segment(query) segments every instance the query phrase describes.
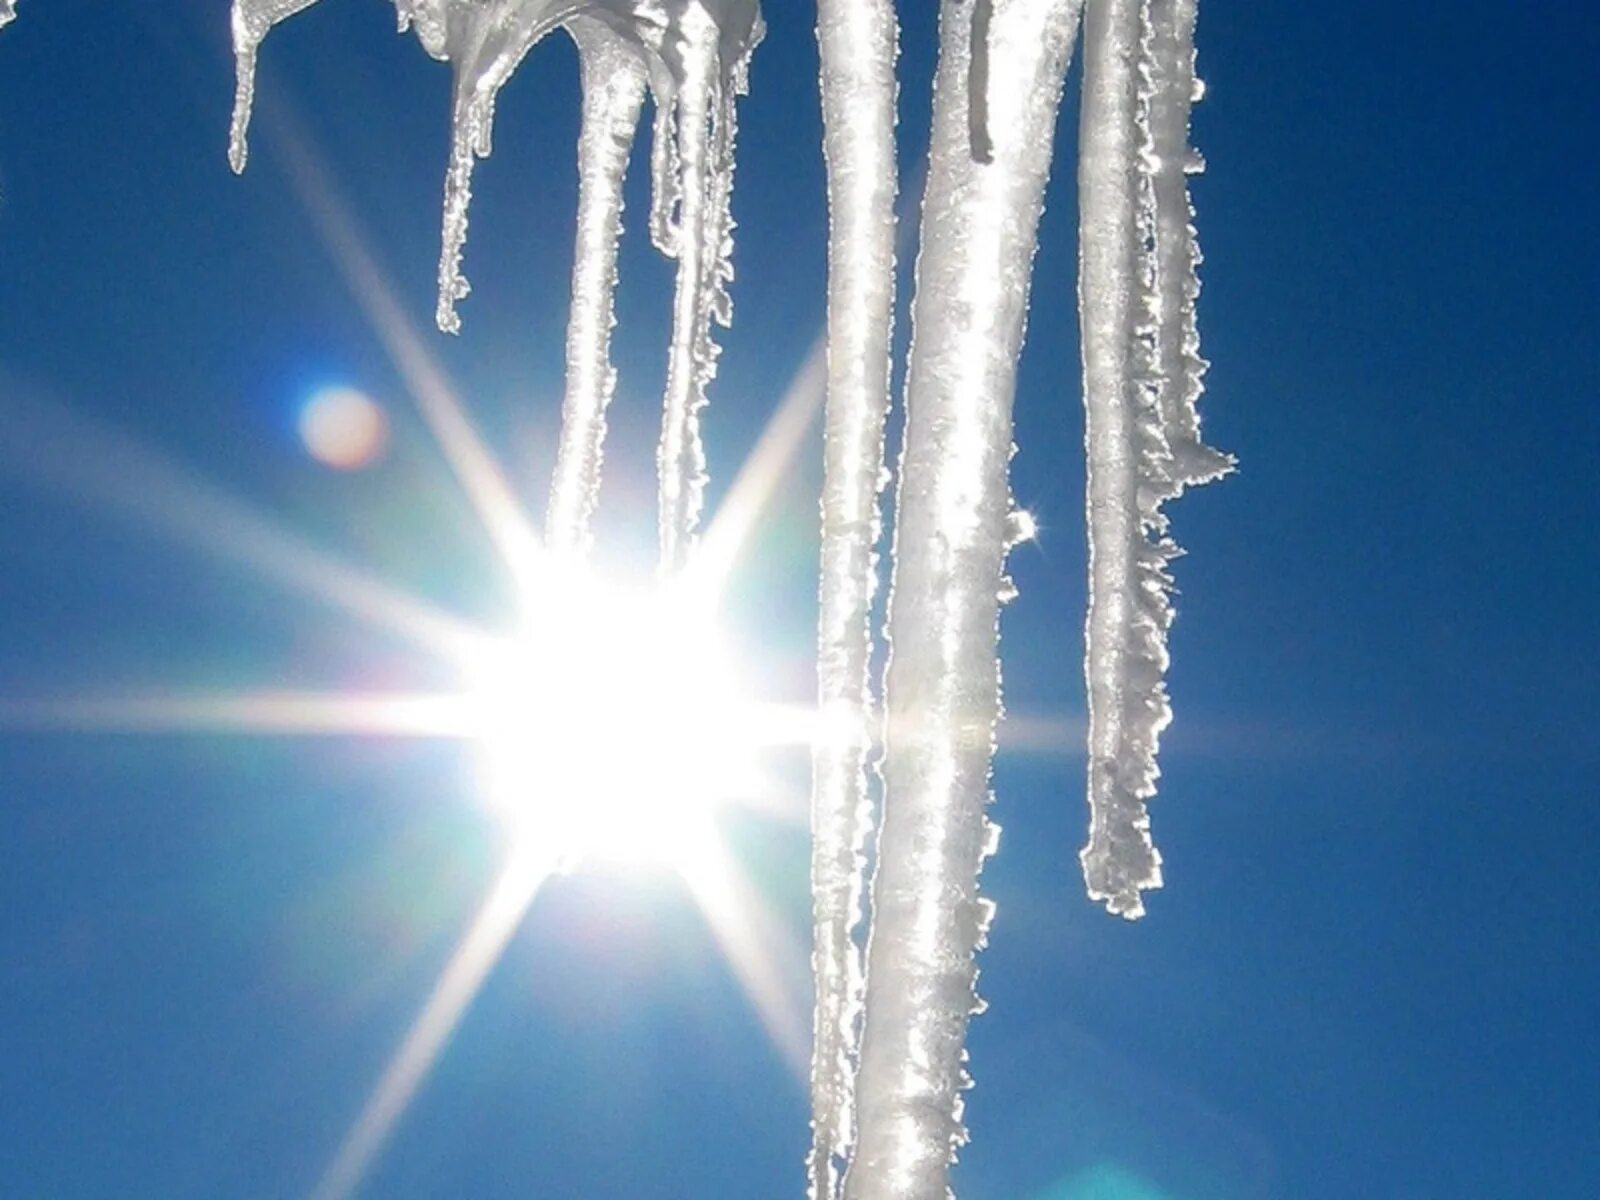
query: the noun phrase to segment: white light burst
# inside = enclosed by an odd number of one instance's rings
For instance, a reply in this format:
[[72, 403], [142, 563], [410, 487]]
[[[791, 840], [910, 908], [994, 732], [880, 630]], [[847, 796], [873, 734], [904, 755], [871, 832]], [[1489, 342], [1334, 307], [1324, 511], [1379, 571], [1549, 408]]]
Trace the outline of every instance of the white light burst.
[[[461, 695], [408, 697], [166, 696], [0, 709], [0, 718], [73, 724], [444, 735], [470, 739], [482, 763], [484, 795], [510, 829], [508, 867], [323, 1178], [318, 1200], [342, 1200], [353, 1191], [547, 875], [588, 856], [664, 860], [684, 875], [779, 1047], [803, 1070], [804, 1030], [777, 960], [783, 941], [716, 835], [716, 809], [761, 787], [752, 772], [764, 747], [799, 743], [812, 749], [814, 980], [812, 1200], [947, 1200], [949, 1167], [964, 1140], [965, 1036], [993, 905], [979, 894], [979, 875], [999, 836], [986, 814], [1000, 705], [999, 608], [1015, 595], [1006, 556], [1035, 526], [1011, 501], [1012, 405], [1026, 326], [1063, 317], [1028, 311], [1032, 266], [1067, 67], [1082, 30], [1084, 87], [1077, 167], [1090, 592], [1087, 632], [1089, 842], [1080, 856], [1090, 896], [1132, 920], [1163, 876], [1149, 825], [1160, 735], [1172, 717], [1164, 684], [1172, 611], [1167, 502], [1234, 466], [1199, 437], [1198, 249], [1187, 180], [1203, 163], [1189, 144], [1197, 0], [944, 0], [896, 483], [891, 587], [885, 631], [873, 630], [895, 298], [897, 18], [893, 0], [817, 0], [830, 223], [827, 354], [815, 353], [719, 518], [698, 540], [706, 479], [699, 425], [719, 356], [712, 328], [731, 324], [735, 110], [764, 27], [757, 0], [394, 0], [400, 25], [454, 71], [452, 142], [445, 178], [437, 325], [456, 331], [474, 163], [490, 152], [497, 96], [536, 44], [558, 28], [574, 38], [583, 69], [580, 187], [562, 434], [544, 534], [538, 538], [303, 137], [278, 129], [291, 180], [521, 589], [524, 623], [510, 638], [464, 627], [301, 545], [261, 517], [134, 452], [103, 456], [130, 465], [117, 481], [82, 466], [61, 436], [21, 467], [44, 479], [82, 488], [330, 603], [416, 638], [463, 670]], [[651, 237], [678, 265], [659, 457], [660, 577], [635, 593], [602, 586], [585, 568], [615, 374], [610, 354], [624, 175], [648, 97], [653, 103]], [[826, 377], [818, 704], [808, 716], [749, 700], [710, 616], [738, 545], [797, 443]], [[229, 160], [244, 169], [259, 49], [270, 30], [317, 0], [232, 0], [238, 79]], [[359, 463], [382, 432], [348, 399], [308, 417], [308, 447], [336, 466]], [[869, 830], [879, 817], [868, 951], [859, 944]], [[881, 631], [892, 648], [881, 696], [868, 674]], [[0, 0], [0, 26], [15, 18], [15, 0]]]

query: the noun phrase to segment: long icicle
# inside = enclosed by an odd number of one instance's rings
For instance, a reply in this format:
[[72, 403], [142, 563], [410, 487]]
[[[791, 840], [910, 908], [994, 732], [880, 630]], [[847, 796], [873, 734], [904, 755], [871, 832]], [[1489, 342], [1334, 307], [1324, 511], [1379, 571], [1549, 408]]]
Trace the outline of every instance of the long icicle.
[[675, 132], [676, 156], [658, 145], [653, 152], [657, 162], [676, 166], [676, 172], [656, 170], [658, 187], [671, 175], [678, 206], [678, 223], [669, 225], [670, 205], [656, 199], [654, 229], [657, 243], [678, 257], [673, 329], [664, 402], [662, 436], [658, 452], [661, 566], [668, 573], [682, 566], [689, 553], [703, 504], [707, 468], [699, 424], [719, 352], [710, 332], [713, 320], [725, 326], [732, 320], [727, 285], [731, 278], [731, 199], [736, 96], [745, 90], [749, 45], [735, 63], [723, 62], [723, 32], [704, 7], [689, 5], [681, 20], [680, 72], [670, 116], [656, 120], [656, 133]]
[[[1011, 406], [1027, 306], [1032, 260], [1060, 93], [1080, 10], [1080, 0], [1016, 0], [993, 7], [984, 42], [975, 44], [972, 0], [944, 0], [931, 155], [913, 311], [914, 337], [907, 387], [907, 429], [898, 490], [887, 690], [886, 796], [874, 883], [863, 1042], [857, 1082], [858, 1138], [844, 1193], [847, 1200], [947, 1200], [949, 1164], [962, 1141], [965, 1027], [977, 1009], [975, 951], [982, 945], [992, 907], [978, 895], [978, 875], [998, 832], [985, 816], [999, 700], [998, 615], [1011, 519], [1008, 468], [1012, 447]], [[975, 161], [969, 119], [969, 80], [987, 76], [988, 163]], [[973, 71], [974, 52], [1006, 66], [1002, 72]]]
[[816, 994], [811, 1078], [813, 1141], [808, 1167], [810, 1200], [836, 1200], [854, 1137], [854, 1078], [859, 1048], [864, 964], [854, 936], [862, 911], [865, 842], [872, 821], [866, 762], [873, 740], [870, 612], [876, 587], [885, 423], [889, 405], [890, 339], [893, 316], [896, 160], [894, 138], [898, 30], [892, 0], [819, 0], [818, 33], [830, 211], [828, 347], [818, 661], [818, 703], [826, 727], [813, 752], [812, 824], [813, 964]]
[[600, 21], [575, 17], [567, 26], [579, 49], [583, 92], [582, 124], [579, 145], [579, 200], [566, 354], [566, 383], [562, 431], [548, 508], [545, 537], [552, 550], [581, 553], [587, 550], [600, 479], [606, 410], [614, 394], [616, 375], [610, 356], [625, 174], [643, 103], [647, 75], [641, 56]]
[[685, 54], [685, 75], [674, 103], [681, 199], [673, 246], [678, 265], [661, 441], [658, 451], [660, 554], [664, 571], [682, 566], [697, 522], [705, 481], [705, 456], [699, 430], [699, 414], [706, 401], [704, 376], [710, 366], [699, 361], [700, 323], [708, 318], [704, 231], [709, 124], [715, 86], [714, 31], [690, 42]]
[[1090, 549], [1090, 595], [1085, 672], [1089, 695], [1089, 841], [1080, 855], [1089, 894], [1113, 913], [1132, 920], [1144, 915], [1142, 892], [1162, 884], [1161, 858], [1151, 839], [1147, 800], [1156, 791], [1158, 739], [1172, 717], [1163, 677], [1169, 662], [1165, 638], [1172, 622], [1170, 561], [1182, 552], [1167, 536], [1161, 505], [1186, 487], [1227, 472], [1232, 460], [1200, 444], [1195, 406], [1202, 370], [1193, 318], [1196, 253], [1182, 173], [1188, 164], [1187, 105], [1192, 77], [1192, 32], [1176, 33], [1180, 12], [1166, 0], [1088, 0], [1085, 19], [1085, 67], [1080, 159], [1080, 278], [1088, 475], [1087, 513]]

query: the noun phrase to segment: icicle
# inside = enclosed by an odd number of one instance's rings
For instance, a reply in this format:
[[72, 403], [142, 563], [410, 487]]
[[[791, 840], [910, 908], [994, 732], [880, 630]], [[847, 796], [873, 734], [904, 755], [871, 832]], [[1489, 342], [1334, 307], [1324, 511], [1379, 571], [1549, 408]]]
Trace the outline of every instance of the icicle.
[[252, 111], [258, 47], [274, 25], [310, 7], [318, 0], [234, 0], [231, 15], [232, 37], [236, 61], [236, 96], [231, 121], [229, 156], [230, 166], [235, 173], [243, 173], [249, 156], [247, 136]]
[[16, 0], [0, 0], [0, 28], [14, 20], [17, 14], [15, 7]]
[[1090, 837], [1081, 857], [1090, 895], [1129, 920], [1143, 915], [1142, 891], [1161, 886], [1160, 857], [1150, 837], [1146, 800], [1156, 791], [1158, 738], [1172, 717], [1162, 677], [1168, 664], [1166, 634], [1172, 620], [1168, 562], [1181, 551], [1167, 538], [1160, 505], [1190, 485], [1225, 473], [1232, 461], [1199, 443], [1195, 405], [1203, 369], [1193, 324], [1195, 251], [1185, 184], [1188, 100], [1193, 95], [1192, 52], [1192, 3], [1169, 0], [1088, 0], [1080, 171], [1081, 308], [1084, 352], [1091, 592], [1087, 629]]
[[830, 214], [828, 353], [818, 661], [818, 703], [828, 728], [814, 748], [812, 790], [815, 1028], [811, 1082], [814, 1139], [808, 1166], [810, 1200], [835, 1200], [853, 1140], [853, 1093], [860, 1032], [864, 964], [854, 936], [862, 911], [865, 841], [872, 822], [866, 763], [873, 739], [870, 611], [877, 584], [877, 551], [881, 528], [879, 496], [885, 475], [884, 428], [889, 405], [890, 349], [894, 289], [895, 113], [897, 30], [892, 0], [820, 0], [818, 23]]
[[988, 114], [994, 161], [982, 165], [971, 154], [968, 97], [972, 26], [970, 0], [943, 0], [932, 148], [913, 310], [914, 340], [907, 382], [907, 425], [898, 494], [887, 688], [886, 792], [875, 879], [861, 1063], [857, 1079], [858, 1137], [844, 1192], [848, 1200], [946, 1200], [948, 1167], [961, 1140], [962, 1049], [969, 1017], [977, 1007], [974, 958], [989, 913], [978, 894], [978, 876], [991, 836], [984, 817], [999, 702], [997, 651], [1000, 583], [1010, 526], [1011, 409], [1037, 229], [1061, 89], [1081, 0], [1016, 0], [995, 6], [989, 32], [991, 58], [1007, 68], [989, 77]]
[[650, 219], [652, 242], [665, 256], [676, 257], [678, 249], [677, 213], [682, 201], [682, 184], [678, 154], [675, 103], [670, 89], [658, 89], [654, 91], [655, 115], [652, 132], [652, 205]]
[[1153, 326], [1153, 387], [1170, 461], [1170, 482], [1164, 498], [1176, 498], [1186, 487], [1218, 479], [1233, 469], [1234, 459], [1201, 443], [1197, 407], [1207, 363], [1200, 357], [1196, 313], [1200, 256], [1186, 176], [1203, 169], [1203, 162], [1188, 143], [1190, 108], [1202, 89], [1194, 70], [1194, 34], [1197, 0], [1148, 0], [1141, 46], [1140, 84], [1145, 137], [1140, 163], [1148, 208], [1147, 268], [1143, 273], [1149, 284], [1148, 316]]
[[715, 28], [707, 20], [686, 26], [691, 38], [685, 50], [685, 74], [677, 95], [675, 116], [681, 184], [681, 201], [674, 239], [678, 268], [661, 440], [658, 452], [660, 541], [662, 568], [670, 571], [683, 563], [699, 514], [705, 483], [705, 457], [699, 430], [699, 415], [706, 402], [706, 386], [714, 371], [714, 360], [702, 358], [702, 341], [709, 341], [709, 330], [702, 334], [702, 326], [709, 323], [709, 288], [706, 237], [707, 182], [711, 115], [717, 84], [715, 76]]
[[445, 190], [436, 323], [443, 332], [458, 333], [461, 323], [455, 306], [471, 289], [461, 270], [475, 160], [491, 154], [495, 107], [499, 93], [533, 45], [574, 14], [571, 0], [454, 0], [438, 20], [425, 19], [439, 9], [414, 2], [399, 10], [403, 24], [416, 19], [419, 38], [432, 55], [450, 61], [454, 69], [452, 140]]
[[398, 30], [402, 33], [414, 28], [425, 50], [430, 56], [441, 59], [446, 56], [448, 45], [448, 6], [451, 0], [395, 0]]
[[660, 447], [658, 451], [662, 570], [673, 571], [686, 560], [701, 510], [707, 474], [699, 423], [719, 351], [711, 336], [711, 320], [727, 326], [732, 314], [726, 286], [731, 278], [731, 200], [736, 96], [746, 89], [748, 59], [764, 30], [753, 3], [730, 11], [740, 23], [719, 25], [707, 9], [693, 2], [684, 9], [673, 43], [664, 47], [674, 72], [673, 114], [657, 121], [656, 129], [675, 131], [676, 153], [656, 148], [653, 161], [676, 164], [677, 224], [670, 226], [671, 203], [661, 197], [662, 174], [658, 166], [654, 224], [658, 242], [666, 240], [679, 261]]
[[587, 550], [592, 516], [599, 486], [606, 410], [615, 390], [615, 370], [610, 361], [611, 332], [615, 325], [614, 296], [617, 279], [617, 244], [621, 229], [623, 183], [643, 101], [647, 73], [640, 55], [600, 21], [576, 17], [567, 26], [579, 49], [583, 91], [583, 111], [579, 150], [580, 180], [572, 298], [567, 337], [567, 367], [562, 432], [546, 522], [546, 541], [553, 549], [580, 552]]

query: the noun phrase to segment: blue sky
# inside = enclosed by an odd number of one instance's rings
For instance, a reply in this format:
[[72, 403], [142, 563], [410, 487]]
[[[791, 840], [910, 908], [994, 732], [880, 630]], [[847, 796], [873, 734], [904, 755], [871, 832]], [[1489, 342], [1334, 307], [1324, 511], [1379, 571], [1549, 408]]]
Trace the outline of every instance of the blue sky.
[[[1209, 437], [1241, 458], [1240, 474], [1173, 507], [1183, 558], [1163, 786], [1153, 814], [1169, 883], [1134, 927], [1084, 901], [1075, 858], [1084, 823], [1081, 750], [1001, 754], [996, 782], [1004, 842], [984, 881], [1001, 908], [984, 970], [959, 1194], [979, 1200], [1318, 1200], [1593, 1195], [1600, 1187], [1600, 1100], [1592, 1044], [1600, 965], [1594, 933], [1598, 672], [1589, 629], [1600, 590], [1593, 469], [1600, 446], [1600, 179], [1597, 112], [1584, 84], [1600, 56], [1600, 23], [1578, 3], [1305, 6], [1205, 4], [1201, 15], [1200, 212]], [[154, 688], [438, 687], [441, 669], [412, 650], [150, 525], [127, 496], [60, 478], [60, 460], [103, 480], [136, 480], [135, 441], [323, 548], [475, 621], [503, 617], [509, 596], [487, 543], [264, 138], [242, 181], [224, 158], [231, 75], [223, 0], [26, 0], [0, 52], [0, 697]], [[437, 743], [10, 733], [0, 743], [0, 1192], [26, 1200], [306, 1196], [475, 909], [502, 852], [457, 750]], [[601, 870], [561, 881], [542, 894], [362, 1193], [383, 1198], [800, 1194], [807, 1106], [685, 892], [669, 876]], [[552, 38], [503, 97], [496, 154], [478, 173], [461, 338], [428, 335], [531, 506], [539, 507], [554, 449], [574, 191], [575, 73], [571, 49]], [[716, 502], [821, 329], [825, 234], [810, 5], [773, 2], [741, 119], [736, 314], [706, 425]], [[448, 79], [372, 0], [329, 0], [267, 43], [262, 114], [295, 109], [421, 327], [431, 314]], [[1080, 720], [1084, 574], [1071, 102], [1063, 117], [1017, 402], [1015, 489], [1044, 530], [1012, 563], [1021, 592], [1003, 623], [1007, 698], [1013, 712]], [[618, 398], [600, 538], [608, 556], [635, 561], [653, 544], [653, 447], [672, 275], [645, 243], [636, 186], [623, 265]], [[818, 443], [813, 435], [764, 521], [728, 606], [767, 693], [802, 699], [810, 687]], [[330, 473], [296, 439], [299, 408], [327, 383], [365, 389], [395, 423], [389, 455], [363, 473]], [[748, 819], [732, 831], [746, 869], [795, 931], [807, 921], [804, 832]], [[901, 122], [907, 163], [924, 147], [934, 32], [923, 6], [906, 4]], [[119, 431], [109, 445], [75, 434], [85, 420]], [[802, 764], [776, 764], [803, 791]]]

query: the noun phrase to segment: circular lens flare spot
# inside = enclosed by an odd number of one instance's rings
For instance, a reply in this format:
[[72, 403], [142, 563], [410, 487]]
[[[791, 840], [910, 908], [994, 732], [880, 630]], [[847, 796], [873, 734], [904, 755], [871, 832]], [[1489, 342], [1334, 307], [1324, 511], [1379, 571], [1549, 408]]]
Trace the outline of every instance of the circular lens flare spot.
[[311, 456], [324, 465], [337, 470], [352, 471], [367, 467], [379, 459], [387, 445], [389, 432], [388, 419], [383, 409], [362, 391], [347, 387], [332, 387], [320, 390], [309, 399], [300, 413], [298, 427], [301, 438]]

